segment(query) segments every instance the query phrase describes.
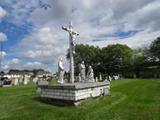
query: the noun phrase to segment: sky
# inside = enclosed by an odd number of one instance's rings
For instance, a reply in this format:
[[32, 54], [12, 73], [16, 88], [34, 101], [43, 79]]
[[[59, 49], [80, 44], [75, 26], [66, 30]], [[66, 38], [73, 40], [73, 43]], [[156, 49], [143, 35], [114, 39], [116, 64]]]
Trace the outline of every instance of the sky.
[[117, 44], [115, 43], [125, 44], [132, 48], [136, 48], [149, 46], [151, 42], [155, 39], [160, 35], [160, 0], [92, 0], [0, 0], [0, 41], [3, 45], [3, 49], [2, 53], [3, 59], [2, 69], [6, 71], [10, 69], [25, 69], [42, 68], [53, 72], [57, 72], [57, 63], [60, 57], [63, 57], [67, 66], [67, 61], [65, 58], [66, 53], [69, 46], [68, 33], [61, 29], [62, 26], [67, 26], [70, 20], [72, 21], [74, 29], [80, 34], [76, 39], [76, 44], [87, 44], [102, 47], [104, 47], [110, 44]]

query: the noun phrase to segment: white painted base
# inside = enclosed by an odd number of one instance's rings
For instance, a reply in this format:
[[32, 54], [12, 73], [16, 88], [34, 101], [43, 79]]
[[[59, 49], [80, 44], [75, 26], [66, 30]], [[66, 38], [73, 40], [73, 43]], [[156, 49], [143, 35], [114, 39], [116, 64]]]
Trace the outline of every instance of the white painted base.
[[59, 100], [70, 101], [75, 102], [86, 99], [91, 98], [97, 97], [103, 95], [109, 95], [110, 90], [109, 83], [107, 82], [97, 82], [93, 83], [82, 83], [66, 84], [61, 84], [50, 86], [41, 86], [41, 97], [44, 98], [49, 98]]

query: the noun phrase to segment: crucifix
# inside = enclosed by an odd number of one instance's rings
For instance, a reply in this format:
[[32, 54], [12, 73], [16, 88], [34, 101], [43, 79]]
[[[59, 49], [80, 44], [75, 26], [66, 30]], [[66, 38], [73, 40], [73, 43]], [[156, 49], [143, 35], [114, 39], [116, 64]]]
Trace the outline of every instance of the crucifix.
[[63, 27], [61, 28], [69, 33], [69, 50], [70, 64], [70, 82], [73, 83], [74, 83], [74, 60], [73, 53], [74, 51], [75, 37], [79, 35], [77, 32], [73, 31], [72, 21], [71, 23], [70, 21], [68, 29], [67, 27]]

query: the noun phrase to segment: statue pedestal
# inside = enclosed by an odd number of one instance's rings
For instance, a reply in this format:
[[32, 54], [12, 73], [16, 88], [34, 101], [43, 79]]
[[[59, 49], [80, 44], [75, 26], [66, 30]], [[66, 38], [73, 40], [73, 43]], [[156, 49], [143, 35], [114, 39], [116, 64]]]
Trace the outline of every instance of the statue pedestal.
[[52, 99], [60, 102], [74, 104], [72, 105], [76, 105], [81, 101], [90, 98], [92, 98], [100, 96], [109, 95], [109, 88], [110, 90], [109, 83], [107, 82], [95, 82], [93, 83], [82, 83], [64, 84], [58, 84], [50, 86], [40, 86], [41, 90], [41, 97], [43, 98]]

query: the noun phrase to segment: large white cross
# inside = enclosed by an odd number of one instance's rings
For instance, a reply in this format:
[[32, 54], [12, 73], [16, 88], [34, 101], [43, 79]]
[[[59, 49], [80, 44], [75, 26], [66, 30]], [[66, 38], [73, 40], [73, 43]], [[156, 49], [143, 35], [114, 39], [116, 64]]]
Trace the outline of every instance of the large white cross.
[[68, 29], [67, 27], [63, 27], [61, 28], [69, 33], [69, 53], [70, 57], [69, 55], [70, 59], [70, 82], [73, 83], [74, 83], [75, 79], [74, 81], [74, 59], [73, 55], [74, 41], [74, 37], [79, 35], [77, 32], [73, 31], [72, 21], [71, 23], [70, 21]]

